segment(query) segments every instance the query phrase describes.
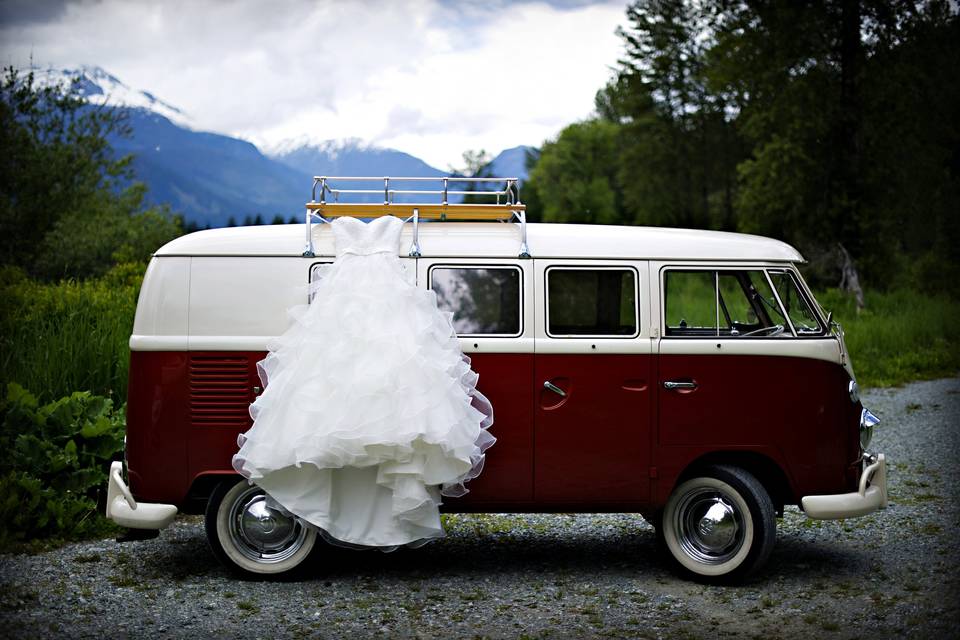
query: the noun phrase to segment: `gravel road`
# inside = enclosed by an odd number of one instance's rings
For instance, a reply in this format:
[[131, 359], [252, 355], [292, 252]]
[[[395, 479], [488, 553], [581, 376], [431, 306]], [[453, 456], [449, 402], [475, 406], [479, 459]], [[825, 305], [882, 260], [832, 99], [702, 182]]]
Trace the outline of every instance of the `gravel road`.
[[956, 637], [960, 624], [960, 564], [954, 545], [959, 524], [960, 379], [948, 379], [865, 393], [865, 404], [883, 420], [872, 448], [888, 455], [891, 504], [887, 510], [855, 521], [815, 523], [789, 508], [779, 527], [777, 545], [767, 567], [741, 587], [711, 587], [677, 579], [656, 547], [653, 530], [637, 515], [448, 516], [448, 538], [420, 549], [387, 554], [330, 549], [296, 582], [253, 582], [237, 580], [217, 564], [207, 547], [200, 518], [181, 518], [157, 540], [119, 545], [111, 540], [87, 542], [36, 555], [0, 555], [0, 635], [11, 637], [264, 637], [568, 638], [572, 637], [703, 638], [720, 636], [861, 638], [874, 637]]

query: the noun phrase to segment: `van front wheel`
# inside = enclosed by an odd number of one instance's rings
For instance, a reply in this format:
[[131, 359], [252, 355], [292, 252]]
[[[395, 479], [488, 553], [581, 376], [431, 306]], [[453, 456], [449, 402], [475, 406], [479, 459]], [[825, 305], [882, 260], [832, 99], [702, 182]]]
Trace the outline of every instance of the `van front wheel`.
[[305, 560], [316, 543], [317, 533], [313, 528], [304, 525], [298, 518], [286, 515], [268, 506], [264, 490], [241, 479], [225, 481], [219, 484], [209, 499], [205, 519], [205, 527], [208, 541], [215, 555], [225, 566], [247, 576], [260, 577], [277, 576], [291, 571]]
[[695, 476], [684, 481], [673, 491], [663, 511], [660, 531], [667, 549], [683, 571], [703, 581], [731, 582], [744, 577], [761, 566], [768, 558], [776, 540], [776, 512], [769, 494], [754, 476], [739, 467], [717, 465], [703, 468]]

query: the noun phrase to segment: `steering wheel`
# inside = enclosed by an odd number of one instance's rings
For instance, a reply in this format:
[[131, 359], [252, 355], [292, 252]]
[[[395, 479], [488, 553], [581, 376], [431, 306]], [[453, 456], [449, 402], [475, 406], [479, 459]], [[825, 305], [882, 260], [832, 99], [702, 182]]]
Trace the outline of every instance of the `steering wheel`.
[[760, 335], [770, 337], [779, 335], [784, 332], [784, 325], [776, 324], [766, 327], [762, 327], [746, 333], [741, 334], [741, 337]]

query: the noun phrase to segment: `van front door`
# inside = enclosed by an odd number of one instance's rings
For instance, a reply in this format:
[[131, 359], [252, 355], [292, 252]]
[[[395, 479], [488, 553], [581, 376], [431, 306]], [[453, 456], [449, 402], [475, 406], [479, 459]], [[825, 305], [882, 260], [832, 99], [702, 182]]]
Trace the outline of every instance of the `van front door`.
[[659, 475], [656, 502], [665, 502], [675, 479], [691, 461], [707, 453], [722, 451], [756, 452], [789, 472], [794, 483], [809, 493], [835, 493], [844, 483], [843, 471], [856, 461], [856, 451], [850, 451], [844, 421], [851, 419], [852, 404], [846, 396], [846, 374], [838, 364], [838, 343], [829, 335], [817, 336], [818, 326], [807, 327], [810, 337], [796, 337], [796, 324], [786, 317], [763, 269], [731, 266], [720, 268], [669, 266], [660, 269], [663, 338], [659, 341], [658, 384], [659, 419], [656, 457]]
[[535, 365], [535, 495], [537, 503], [646, 503], [649, 499], [651, 340], [646, 332], [645, 305], [640, 303], [647, 274], [646, 263], [578, 263], [536, 260], [538, 324]]

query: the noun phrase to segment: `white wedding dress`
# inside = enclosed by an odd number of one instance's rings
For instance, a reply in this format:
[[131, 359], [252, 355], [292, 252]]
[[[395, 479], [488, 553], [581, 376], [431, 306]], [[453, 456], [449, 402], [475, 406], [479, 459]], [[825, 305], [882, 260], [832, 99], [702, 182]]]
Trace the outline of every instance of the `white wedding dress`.
[[438, 509], [442, 495], [459, 496], [467, 492], [462, 484], [481, 473], [485, 450], [496, 440], [486, 431], [494, 419], [489, 401], [476, 390], [477, 377], [461, 350], [452, 325], [452, 314], [439, 311], [434, 293], [410, 284], [398, 255], [402, 220], [387, 215], [367, 224], [352, 218], [340, 218], [331, 223], [338, 255], [312, 287], [312, 304], [290, 310], [292, 327], [268, 344], [270, 354], [257, 365], [266, 388], [249, 409], [255, 424], [237, 440], [241, 448], [232, 461], [235, 469], [262, 489], [285, 510], [316, 526], [332, 542], [390, 548], [443, 536]]

